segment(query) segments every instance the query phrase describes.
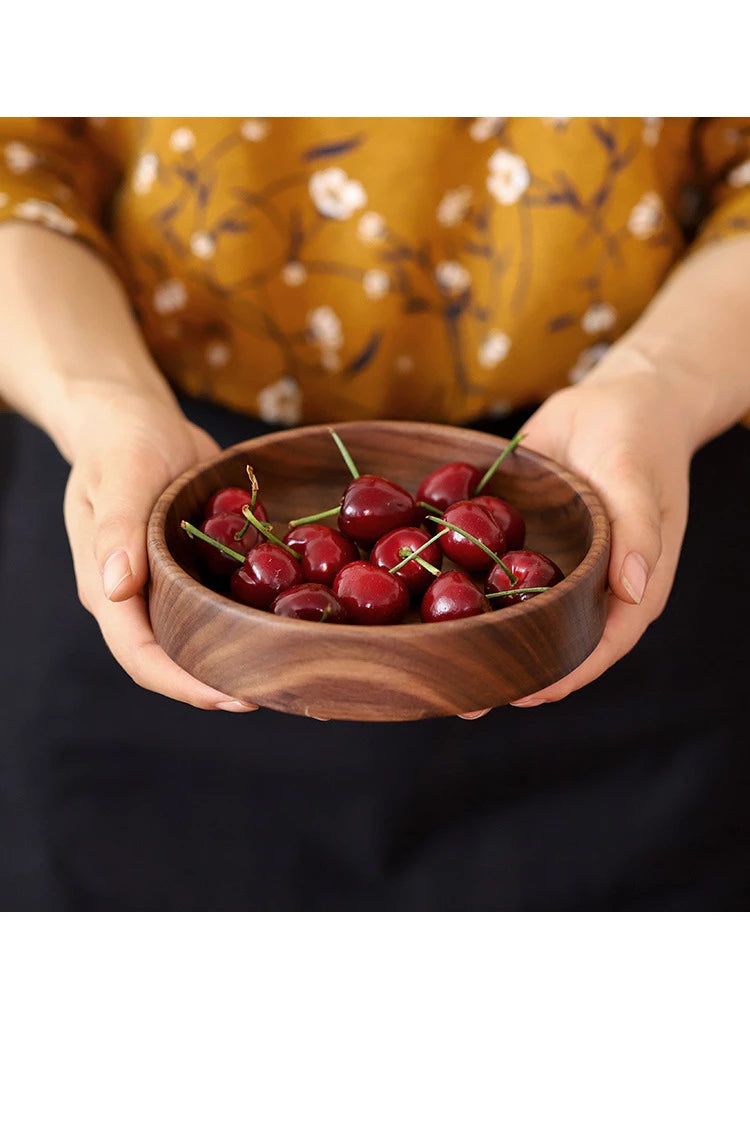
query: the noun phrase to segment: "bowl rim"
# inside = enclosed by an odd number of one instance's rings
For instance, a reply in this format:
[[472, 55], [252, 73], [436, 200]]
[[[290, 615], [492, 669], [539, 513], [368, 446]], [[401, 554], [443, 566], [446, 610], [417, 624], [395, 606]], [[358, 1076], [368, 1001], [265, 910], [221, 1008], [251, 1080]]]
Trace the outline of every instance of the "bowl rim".
[[[274, 444], [285, 437], [317, 434], [333, 430], [342, 433], [351, 428], [378, 428], [437, 429], [458, 435], [467, 434], [495, 444], [509, 442], [503, 437], [461, 425], [438, 424], [425, 421], [379, 420], [334, 421], [267, 432], [230, 446], [209, 459], [200, 461], [175, 478], [163, 491], [152, 508], [147, 527], [147, 544], [150, 561], [160, 561], [176, 581], [207, 594], [212, 603], [228, 612], [288, 630], [293, 619], [249, 606], [221, 594], [193, 578], [172, 555], [166, 541], [164, 523], [170, 504], [188, 483], [219, 463], [246, 452], [249, 446]], [[610, 526], [607, 514], [599, 495], [585, 480], [553, 460], [529, 448], [518, 446], [513, 453], [524, 456], [541, 465], [567, 483], [582, 498], [591, 519], [593, 531], [589, 548], [579, 565], [549, 592], [531, 597], [520, 606], [512, 606], [460, 619], [495, 626], [521, 621], [543, 608], [558, 604], [585, 581], [598, 563], [604, 551], [609, 551]], [[415, 628], [422, 636], [437, 637], [447, 629], [455, 629], [455, 622], [405, 622], [390, 624], [319, 623], [296, 620], [293, 627], [306, 636], [359, 638], [365, 630], [369, 636], [408, 639], [415, 637]]]

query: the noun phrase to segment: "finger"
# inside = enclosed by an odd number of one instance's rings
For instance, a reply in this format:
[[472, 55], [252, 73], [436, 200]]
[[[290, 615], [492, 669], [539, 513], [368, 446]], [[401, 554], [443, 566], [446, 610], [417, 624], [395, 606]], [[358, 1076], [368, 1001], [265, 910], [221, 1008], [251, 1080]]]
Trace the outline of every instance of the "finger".
[[659, 496], [652, 476], [635, 455], [625, 451], [608, 454], [591, 479], [603, 501], [611, 526], [611, 548], [609, 572], [609, 584], [615, 595], [622, 601], [631, 605], [640, 605], [646, 593], [648, 583], [656, 567], [662, 552], [662, 522]]
[[663, 514], [662, 528], [664, 537], [664, 552], [650, 580], [648, 594], [642, 605], [636, 607], [610, 594], [607, 622], [602, 638], [593, 652], [580, 666], [558, 682], [523, 699], [513, 703], [515, 707], [527, 708], [558, 701], [595, 680], [630, 651], [636, 644], [651, 622], [661, 614], [672, 587], [686, 522], [686, 499], [685, 506]]
[[138, 595], [121, 602], [114, 603], [105, 597], [101, 575], [93, 554], [94, 517], [92, 509], [71, 479], [65, 500], [65, 517], [80, 600], [98, 622], [106, 643], [115, 658], [136, 683], [147, 689], [201, 709], [221, 709], [227, 711], [250, 711], [257, 706], [242, 702], [193, 678], [173, 662], [157, 644], [149, 622], [144, 599]]
[[456, 714], [460, 719], [469, 720], [473, 720], [481, 718], [487, 715], [492, 710], [488, 708], [465, 714]]
[[148, 576], [146, 541], [146, 527], [154, 502], [169, 481], [171, 472], [152, 449], [142, 452], [127, 450], [114, 453], [89, 492], [94, 517], [93, 554], [101, 575], [104, 595], [112, 601], [120, 601], [135, 595], [143, 588]]

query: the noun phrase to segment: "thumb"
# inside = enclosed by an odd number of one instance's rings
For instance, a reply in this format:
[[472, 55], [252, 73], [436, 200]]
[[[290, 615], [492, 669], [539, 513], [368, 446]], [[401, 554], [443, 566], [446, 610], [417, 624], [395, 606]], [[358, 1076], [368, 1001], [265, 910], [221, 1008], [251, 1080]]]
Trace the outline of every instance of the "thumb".
[[100, 482], [90, 497], [94, 516], [94, 555], [101, 574], [104, 593], [111, 601], [123, 601], [137, 594], [144, 587], [148, 577], [148, 565], [146, 543], [146, 527], [153, 505], [169, 479], [161, 457], [147, 451], [137, 457], [129, 454], [110, 456]]
[[612, 590], [622, 601], [639, 605], [646, 591], [647, 585], [660, 557], [662, 548], [662, 520], [658, 493], [649, 472], [633, 459], [620, 458], [609, 466], [595, 485], [604, 503], [611, 525], [611, 552], [609, 572], [609, 583]]

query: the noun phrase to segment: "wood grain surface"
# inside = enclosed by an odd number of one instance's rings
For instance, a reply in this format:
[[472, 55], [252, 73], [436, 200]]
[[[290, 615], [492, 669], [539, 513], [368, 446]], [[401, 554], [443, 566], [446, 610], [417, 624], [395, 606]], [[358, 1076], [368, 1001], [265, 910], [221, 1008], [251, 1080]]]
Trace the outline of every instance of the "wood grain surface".
[[[220, 458], [187, 471], [162, 494], [151, 515], [148, 534], [150, 569], [149, 607], [156, 638], [173, 660], [199, 679], [235, 697], [288, 713], [360, 721], [403, 721], [468, 712], [514, 701], [564, 676], [584, 660], [599, 641], [605, 624], [609, 526], [600, 500], [585, 483], [548, 460], [522, 448], [510, 455], [485, 489], [514, 503], [527, 520], [526, 546], [550, 556], [566, 574], [566, 580], [547, 592], [506, 610], [445, 623], [371, 627], [318, 624], [280, 617], [244, 606], [200, 583], [194, 545], [180, 528], [181, 518], [200, 524], [204, 503], [213, 492], [227, 485], [246, 485], [245, 464], [252, 463], [260, 484], [261, 497], [280, 537], [288, 521], [338, 504], [350, 477], [325, 425], [274, 433], [230, 448]], [[508, 441], [468, 429], [420, 423], [377, 421], [333, 425], [349, 448], [361, 473], [385, 475], [414, 493], [424, 476], [444, 463], [463, 459], [485, 470]]]

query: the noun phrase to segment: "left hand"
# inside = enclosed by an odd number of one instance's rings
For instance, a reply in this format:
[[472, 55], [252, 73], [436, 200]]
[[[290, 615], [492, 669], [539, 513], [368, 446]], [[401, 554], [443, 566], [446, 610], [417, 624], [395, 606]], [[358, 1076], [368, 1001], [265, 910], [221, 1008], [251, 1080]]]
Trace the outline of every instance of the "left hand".
[[611, 522], [610, 595], [606, 627], [599, 645], [579, 667], [561, 680], [512, 704], [518, 707], [530, 707], [558, 701], [595, 680], [633, 648], [648, 627], [663, 611], [672, 586], [687, 520], [689, 466], [694, 447], [690, 417], [678, 389], [616, 346], [582, 384], [559, 391], [547, 399], [526, 424], [523, 445], [550, 457], [583, 477], [600, 495]]

